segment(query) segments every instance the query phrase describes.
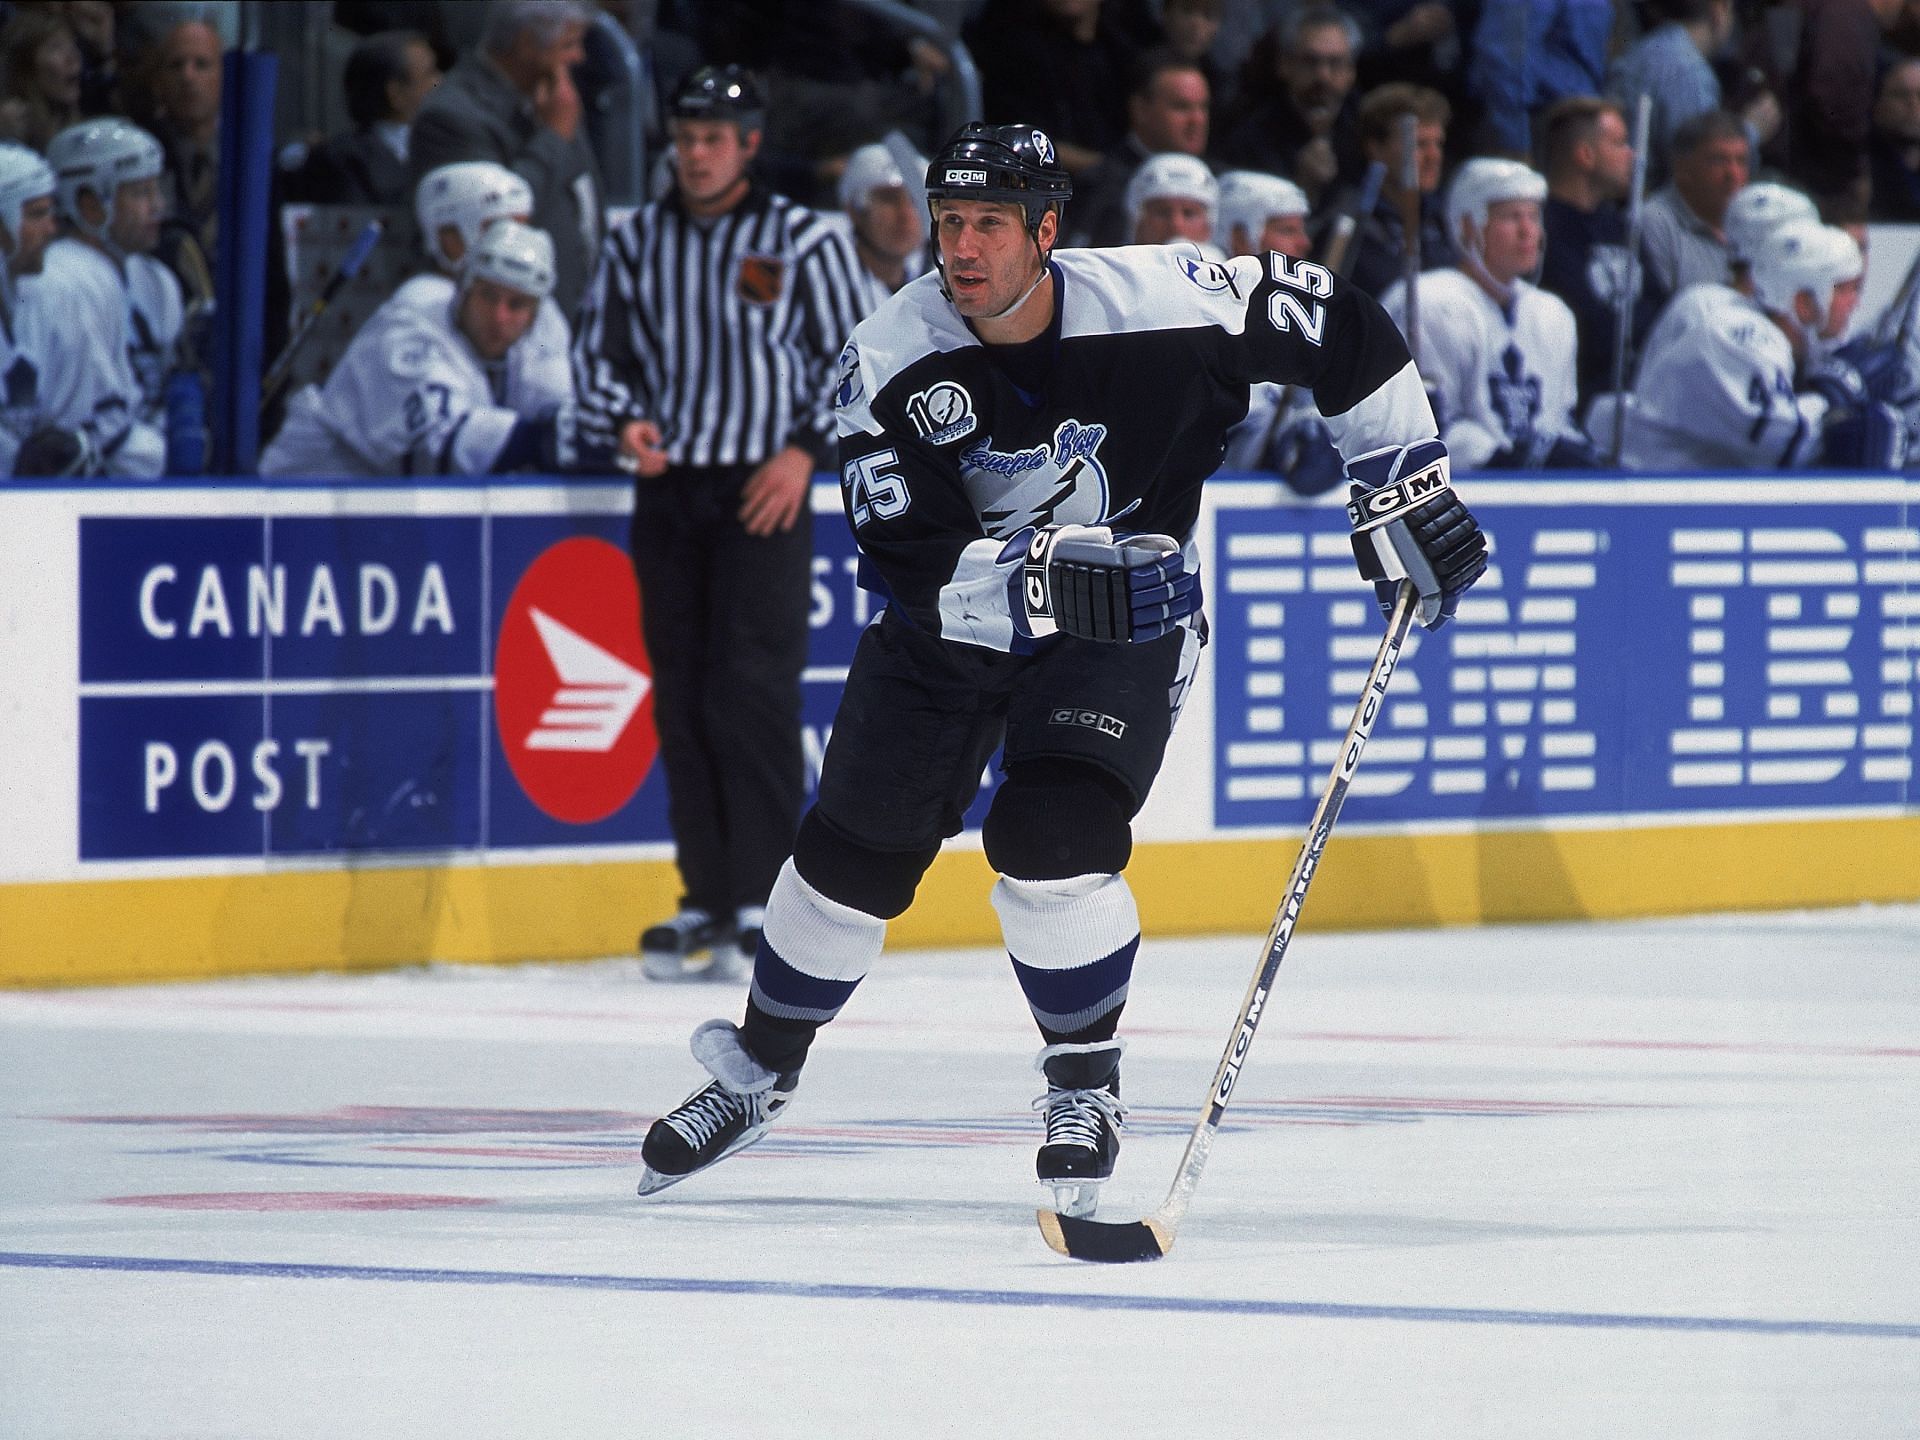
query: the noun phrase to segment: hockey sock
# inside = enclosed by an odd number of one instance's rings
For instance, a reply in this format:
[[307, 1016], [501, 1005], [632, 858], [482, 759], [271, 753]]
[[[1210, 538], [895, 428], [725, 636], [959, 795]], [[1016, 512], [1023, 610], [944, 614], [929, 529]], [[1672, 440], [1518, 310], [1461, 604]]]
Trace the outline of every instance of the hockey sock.
[[1050, 1043], [1086, 1043], [1111, 1038], [1126, 996], [1141, 933], [1136, 908], [1126, 880], [1117, 874], [1089, 874], [1068, 879], [1028, 880], [1002, 877], [991, 894], [1017, 978], [1040, 1029]]
[[790, 858], [782, 867], [769, 898], [757, 951], [742, 1037], [747, 1048], [764, 1066], [784, 1074], [800, 1069], [815, 1032], [839, 1013], [882, 950], [886, 922], [829, 898], [801, 877]]

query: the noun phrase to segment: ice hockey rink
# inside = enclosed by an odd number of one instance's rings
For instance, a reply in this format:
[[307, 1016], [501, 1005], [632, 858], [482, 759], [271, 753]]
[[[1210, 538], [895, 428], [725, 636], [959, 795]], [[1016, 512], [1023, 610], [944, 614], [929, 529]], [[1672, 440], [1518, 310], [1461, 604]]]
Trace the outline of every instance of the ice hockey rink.
[[[820, 1043], [793, 1111], [761, 1147], [646, 1203], [632, 1195], [644, 1127], [699, 1078], [684, 1042], [695, 1021], [739, 1009], [731, 988], [647, 983], [629, 961], [0, 994], [0, 1434], [6, 1437], [553, 1436], [1080, 1436], [1790, 1437], [1920, 1436], [1920, 906], [1544, 927], [1299, 936], [1177, 1246], [1157, 1264], [1099, 1267], [1054, 1256], [1034, 1225], [1034, 1036], [1003, 956], [988, 951], [891, 954]], [[1134, 1219], [1160, 1203], [1259, 951], [1259, 937], [1171, 941], [1148, 938], [1128, 1008], [1130, 1136], [1101, 1215]]]

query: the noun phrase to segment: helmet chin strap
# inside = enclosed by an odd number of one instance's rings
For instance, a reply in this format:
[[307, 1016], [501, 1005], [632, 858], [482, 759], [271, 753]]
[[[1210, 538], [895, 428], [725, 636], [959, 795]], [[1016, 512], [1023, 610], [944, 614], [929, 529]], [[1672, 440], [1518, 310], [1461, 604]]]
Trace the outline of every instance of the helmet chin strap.
[[980, 318], [995, 321], [1006, 318], [1024, 306], [1050, 274], [1045, 253], [1040, 256], [1042, 262], [1036, 278], [1019, 297], [1002, 310], [992, 315]]

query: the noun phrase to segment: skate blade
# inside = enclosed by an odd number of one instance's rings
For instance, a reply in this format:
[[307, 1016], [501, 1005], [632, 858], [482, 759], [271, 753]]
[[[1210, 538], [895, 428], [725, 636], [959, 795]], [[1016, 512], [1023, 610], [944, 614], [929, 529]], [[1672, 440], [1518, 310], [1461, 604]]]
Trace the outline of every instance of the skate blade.
[[1040, 1182], [1053, 1194], [1053, 1212], [1069, 1218], [1084, 1218], [1092, 1215], [1097, 1207], [1102, 1180], [1067, 1182]]
[[666, 983], [679, 983], [707, 979], [712, 965], [705, 950], [684, 957], [676, 953], [660, 952], [641, 952], [641, 966], [643, 975], [650, 980]]
[[[670, 1175], [655, 1171], [648, 1166], [637, 1186], [637, 1196], [644, 1197], [655, 1194], [687, 1178], [689, 1175]], [[688, 1174], [699, 1173], [695, 1171]]]

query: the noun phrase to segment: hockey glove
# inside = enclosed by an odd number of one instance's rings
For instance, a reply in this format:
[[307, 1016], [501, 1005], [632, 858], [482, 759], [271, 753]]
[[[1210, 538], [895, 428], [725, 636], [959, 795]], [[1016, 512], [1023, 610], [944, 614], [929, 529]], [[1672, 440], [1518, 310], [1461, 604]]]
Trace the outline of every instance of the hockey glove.
[[1870, 401], [1856, 407], [1836, 407], [1829, 409], [1821, 431], [1821, 464], [1837, 468], [1876, 470], [1900, 470], [1905, 466], [1907, 447], [1907, 428], [1900, 414], [1889, 403]]
[[83, 429], [67, 429], [48, 423], [39, 426], [23, 441], [14, 459], [13, 474], [21, 478], [64, 478], [96, 476], [102, 473], [103, 461], [91, 436]]
[[1001, 553], [1001, 563], [1020, 560], [1008, 581], [1010, 610], [1016, 632], [1030, 640], [1059, 633], [1102, 642], [1144, 642], [1163, 636], [1200, 608], [1202, 598], [1198, 574], [1188, 570], [1179, 546], [1167, 535], [1118, 533], [1109, 528], [1067, 524], [1028, 528], [1009, 541]]
[[1348, 508], [1355, 556], [1362, 577], [1373, 582], [1383, 613], [1391, 612], [1399, 580], [1412, 579], [1419, 596], [1418, 621], [1429, 630], [1441, 628], [1455, 613], [1460, 596], [1486, 571], [1487, 543], [1476, 521], [1451, 488], [1449, 455], [1443, 443], [1436, 439], [1369, 452], [1348, 462], [1347, 471], [1351, 484]]
[[1873, 400], [1902, 406], [1916, 399], [1916, 385], [1901, 351], [1893, 345], [1879, 344], [1863, 336], [1848, 341], [1809, 369], [1809, 387], [1819, 389], [1818, 376], [1828, 373], [1846, 376], [1843, 384]]

